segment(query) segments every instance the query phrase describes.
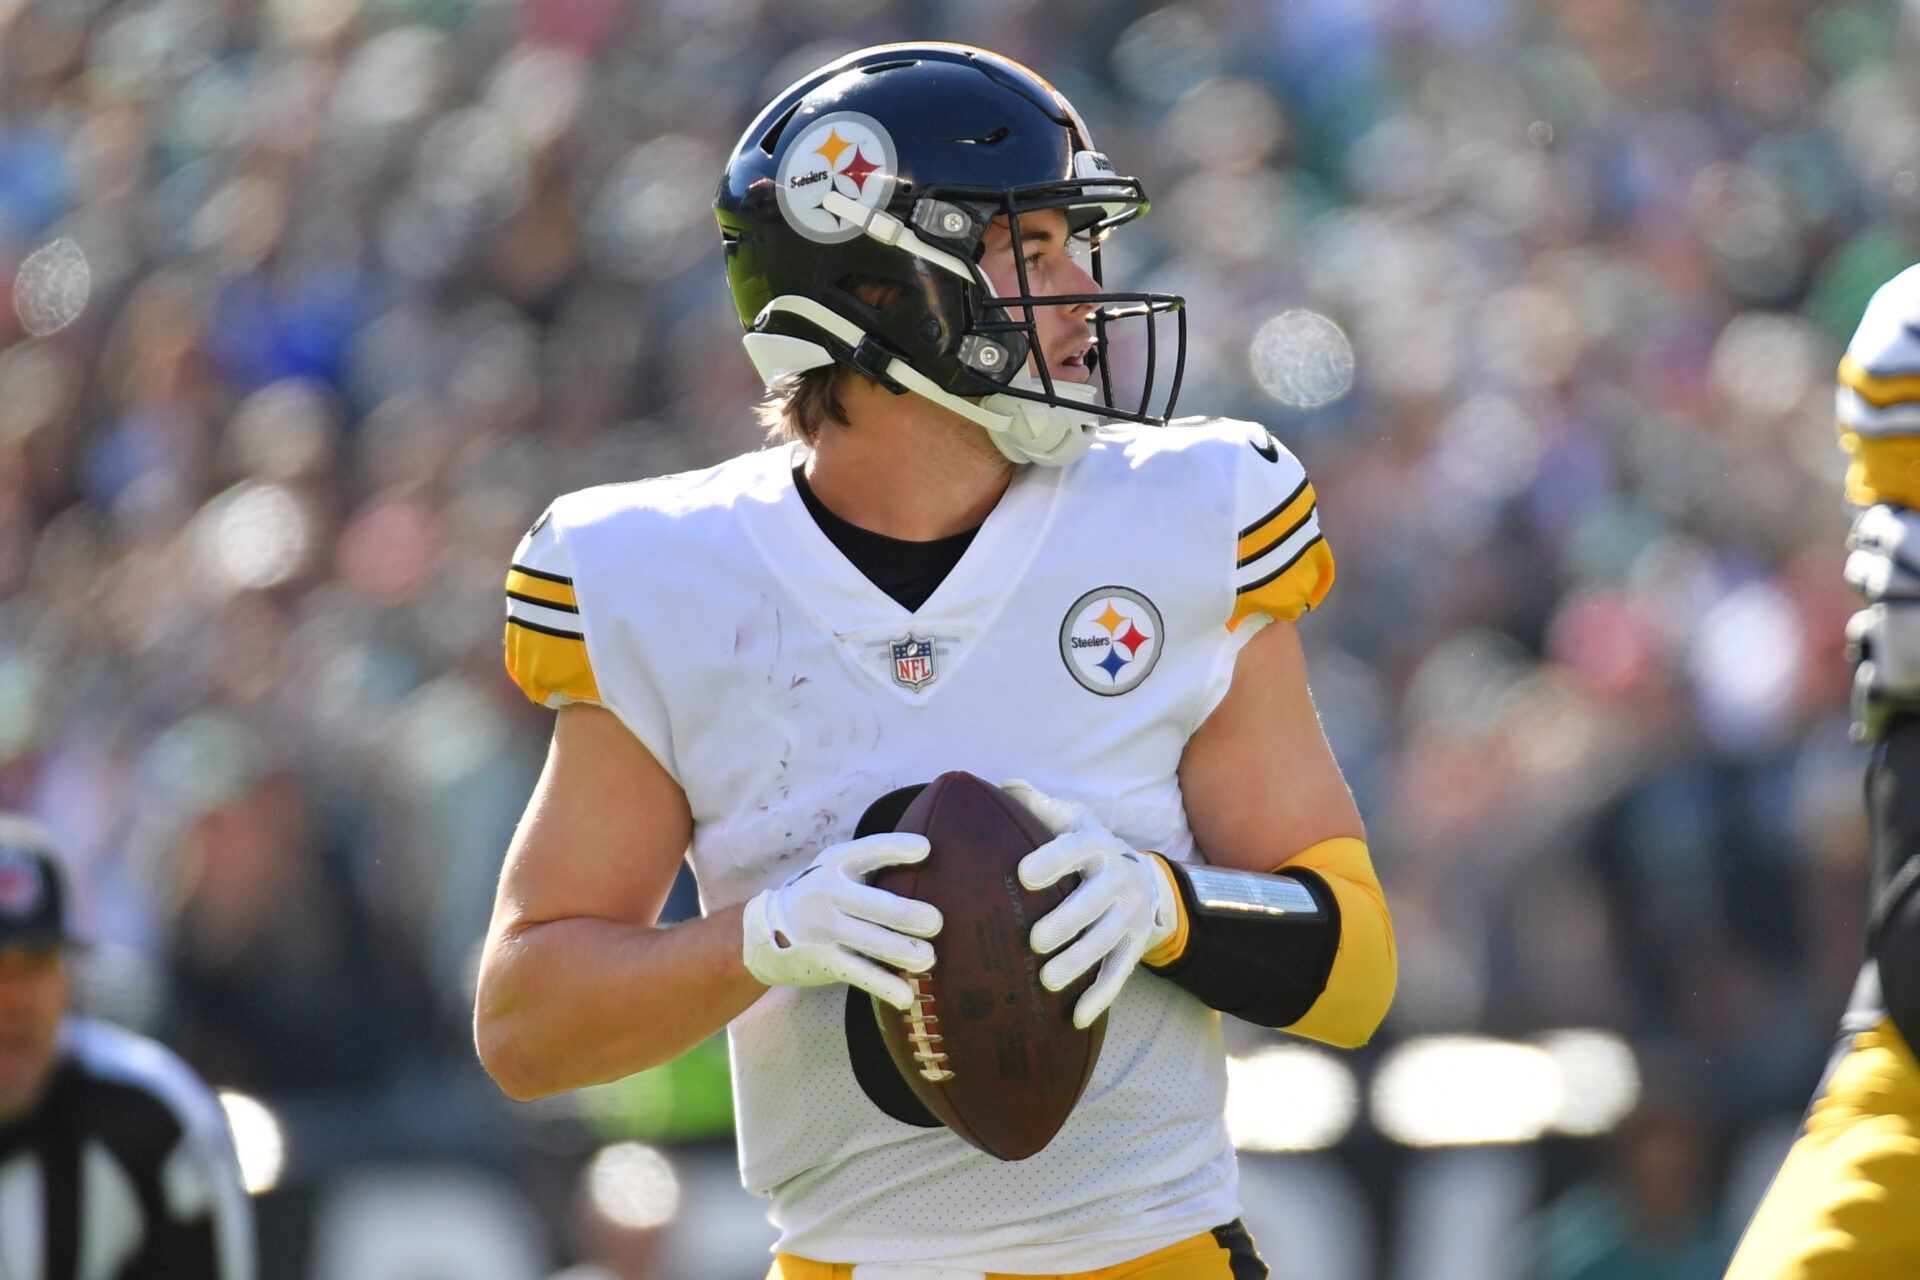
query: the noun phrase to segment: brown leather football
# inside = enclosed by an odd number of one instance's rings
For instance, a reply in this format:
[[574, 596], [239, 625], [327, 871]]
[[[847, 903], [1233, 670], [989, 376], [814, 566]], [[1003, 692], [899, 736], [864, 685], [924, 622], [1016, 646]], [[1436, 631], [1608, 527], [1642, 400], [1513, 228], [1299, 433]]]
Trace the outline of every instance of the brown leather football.
[[924, 834], [932, 845], [928, 858], [916, 865], [884, 868], [871, 881], [879, 888], [934, 904], [943, 914], [943, 928], [933, 942], [937, 961], [926, 975], [904, 974], [918, 997], [905, 1013], [877, 1000], [871, 1001], [887, 1050], [915, 1096], [946, 1126], [980, 1149], [1003, 1160], [1021, 1160], [1043, 1149], [1064, 1123], [1093, 1072], [1105, 1030], [1105, 1014], [1085, 1032], [1072, 1026], [1072, 1008], [1092, 974], [1056, 995], [1040, 983], [1041, 958], [1032, 953], [1027, 940], [1033, 923], [1066, 897], [1078, 880], [1071, 875], [1043, 892], [1029, 892], [1015, 874], [1020, 859], [1053, 836], [1030, 811], [1002, 790], [966, 772], [949, 772], [928, 785], [908, 808], [895, 829]]

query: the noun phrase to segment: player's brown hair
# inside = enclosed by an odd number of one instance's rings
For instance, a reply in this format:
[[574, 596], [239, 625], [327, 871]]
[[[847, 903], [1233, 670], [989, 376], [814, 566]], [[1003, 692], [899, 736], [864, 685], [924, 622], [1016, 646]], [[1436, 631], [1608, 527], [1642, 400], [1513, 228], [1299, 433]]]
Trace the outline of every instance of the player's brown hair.
[[800, 441], [811, 445], [830, 420], [844, 426], [848, 423], [838, 394], [843, 376], [865, 378], [865, 374], [836, 363], [786, 378], [770, 389], [766, 398], [757, 408], [757, 417], [771, 440]]
[[[770, 439], [813, 443], [829, 422], [849, 425], [839, 394], [850, 378], [872, 382], [864, 373], [836, 362], [832, 365], [811, 369], [782, 380], [770, 389], [765, 400], [757, 407], [757, 418]], [[885, 311], [907, 292], [906, 284], [869, 277], [848, 277], [840, 282], [840, 287], [876, 311]]]

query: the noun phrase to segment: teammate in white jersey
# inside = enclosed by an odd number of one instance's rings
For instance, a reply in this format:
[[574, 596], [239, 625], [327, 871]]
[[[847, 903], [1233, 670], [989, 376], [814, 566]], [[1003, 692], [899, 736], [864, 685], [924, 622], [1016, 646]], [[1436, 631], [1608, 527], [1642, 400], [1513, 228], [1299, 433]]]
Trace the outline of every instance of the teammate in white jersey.
[[[560, 498], [526, 536], [508, 576], [507, 667], [530, 698], [559, 709], [550, 757], [506, 860], [477, 996], [481, 1058], [508, 1094], [524, 1099], [617, 1077], [666, 1061], [724, 1026], [731, 1037], [742, 1173], [781, 1229], [772, 1280], [959, 1280], [997, 1275], [1242, 1278], [1267, 1274], [1240, 1226], [1218, 1011], [1346, 1047], [1365, 1042], [1385, 1014], [1395, 982], [1392, 931], [1356, 810], [1315, 718], [1294, 623], [1334, 581], [1311, 486], [1294, 458], [1255, 425], [1166, 418], [1185, 354], [1181, 298], [1102, 290], [1098, 245], [1147, 206], [1139, 182], [1116, 174], [1064, 97], [1027, 68], [976, 48], [926, 44], [865, 49], [812, 73], [772, 102], [741, 138], [715, 201], [735, 300], [789, 441], [700, 472], [591, 489]], [[934, 963], [939, 912], [865, 884], [873, 870], [927, 856], [922, 837], [856, 831], [874, 800], [953, 768], [1003, 780], [1057, 833], [1019, 871], [1032, 888], [1077, 873], [1081, 883], [1029, 936], [1053, 990], [1094, 973], [1075, 1020], [1108, 1019], [1099, 1065], [1061, 1133], [1035, 1157], [1006, 1165], [974, 1149], [913, 1106], [861, 1017], [868, 994], [903, 1006], [909, 973]], [[666, 930], [654, 924], [683, 854], [699, 878], [703, 917]], [[1156, 376], [1175, 384], [1154, 414]]]

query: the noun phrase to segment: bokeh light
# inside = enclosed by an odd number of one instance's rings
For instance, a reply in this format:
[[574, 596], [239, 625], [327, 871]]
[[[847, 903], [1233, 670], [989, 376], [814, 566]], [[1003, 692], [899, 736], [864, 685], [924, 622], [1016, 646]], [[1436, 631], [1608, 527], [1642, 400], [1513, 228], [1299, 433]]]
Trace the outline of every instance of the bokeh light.
[[1114, 66], [1122, 82], [1137, 96], [1150, 102], [1171, 103], [1183, 92], [1213, 76], [1224, 64], [1226, 51], [1221, 35], [1201, 9], [1169, 6], [1150, 12], [1129, 25], [1121, 34], [1114, 48]]
[[71, 238], [62, 237], [34, 251], [21, 263], [14, 280], [13, 295], [15, 310], [23, 329], [37, 337], [49, 336], [72, 324], [84, 310], [91, 292], [92, 274], [87, 257]]
[[1554, 1130], [1573, 1136], [1592, 1136], [1611, 1131], [1633, 1111], [1641, 1099], [1641, 1073], [1632, 1047], [1616, 1033], [1594, 1030], [1563, 1030], [1540, 1036], [1539, 1045], [1554, 1059], [1565, 1081], [1562, 1102], [1551, 1123]]
[[263, 1195], [277, 1187], [284, 1170], [286, 1157], [285, 1140], [280, 1121], [268, 1106], [252, 1096], [233, 1090], [221, 1090], [217, 1096], [231, 1131], [245, 1189], [251, 1195]]
[[611, 176], [588, 221], [588, 232], [597, 260], [614, 276], [639, 282], [672, 276], [712, 250], [714, 237], [709, 187], [721, 161], [706, 144], [684, 135], [669, 135], [647, 142], [631, 152]]
[[1371, 1105], [1374, 1122], [1385, 1135], [1405, 1145], [1422, 1147], [1526, 1142], [1544, 1134], [1565, 1105], [1566, 1081], [1550, 1053], [1539, 1047], [1476, 1037], [1424, 1037], [1398, 1046], [1385, 1057], [1373, 1082]]
[[309, 518], [298, 498], [290, 490], [278, 485], [248, 483], [237, 486], [211, 501], [196, 519], [198, 549], [201, 564], [215, 585], [226, 590], [261, 589], [284, 583], [301, 569], [312, 549], [312, 531]]
[[1296, 1152], [1325, 1149], [1338, 1143], [1351, 1129], [1359, 1110], [1359, 1090], [1351, 1069], [1339, 1058], [1327, 1051], [1302, 1045], [1270, 1046], [1230, 1056], [1227, 1063], [1228, 1085], [1226, 1124], [1235, 1147], [1241, 1151]]
[[587, 1190], [593, 1206], [611, 1222], [630, 1229], [657, 1228], [673, 1221], [679, 1209], [681, 1189], [670, 1160], [657, 1149], [641, 1143], [620, 1143], [603, 1148], [588, 1165]]
[[1313, 409], [1345, 396], [1354, 383], [1355, 360], [1353, 349], [1339, 326], [1324, 316], [1309, 310], [1289, 310], [1265, 322], [1255, 333], [1250, 352], [1253, 371], [1263, 391], [1290, 409]]

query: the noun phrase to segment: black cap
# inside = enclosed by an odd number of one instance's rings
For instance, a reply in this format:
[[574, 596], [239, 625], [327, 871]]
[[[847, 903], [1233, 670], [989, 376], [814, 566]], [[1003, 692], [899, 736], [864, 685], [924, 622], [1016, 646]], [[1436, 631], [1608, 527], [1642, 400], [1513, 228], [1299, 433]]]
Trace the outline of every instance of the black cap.
[[68, 929], [65, 886], [60, 867], [44, 834], [33, 823], [0, 813], [0, 948], [62, 946], [73, 941]]

